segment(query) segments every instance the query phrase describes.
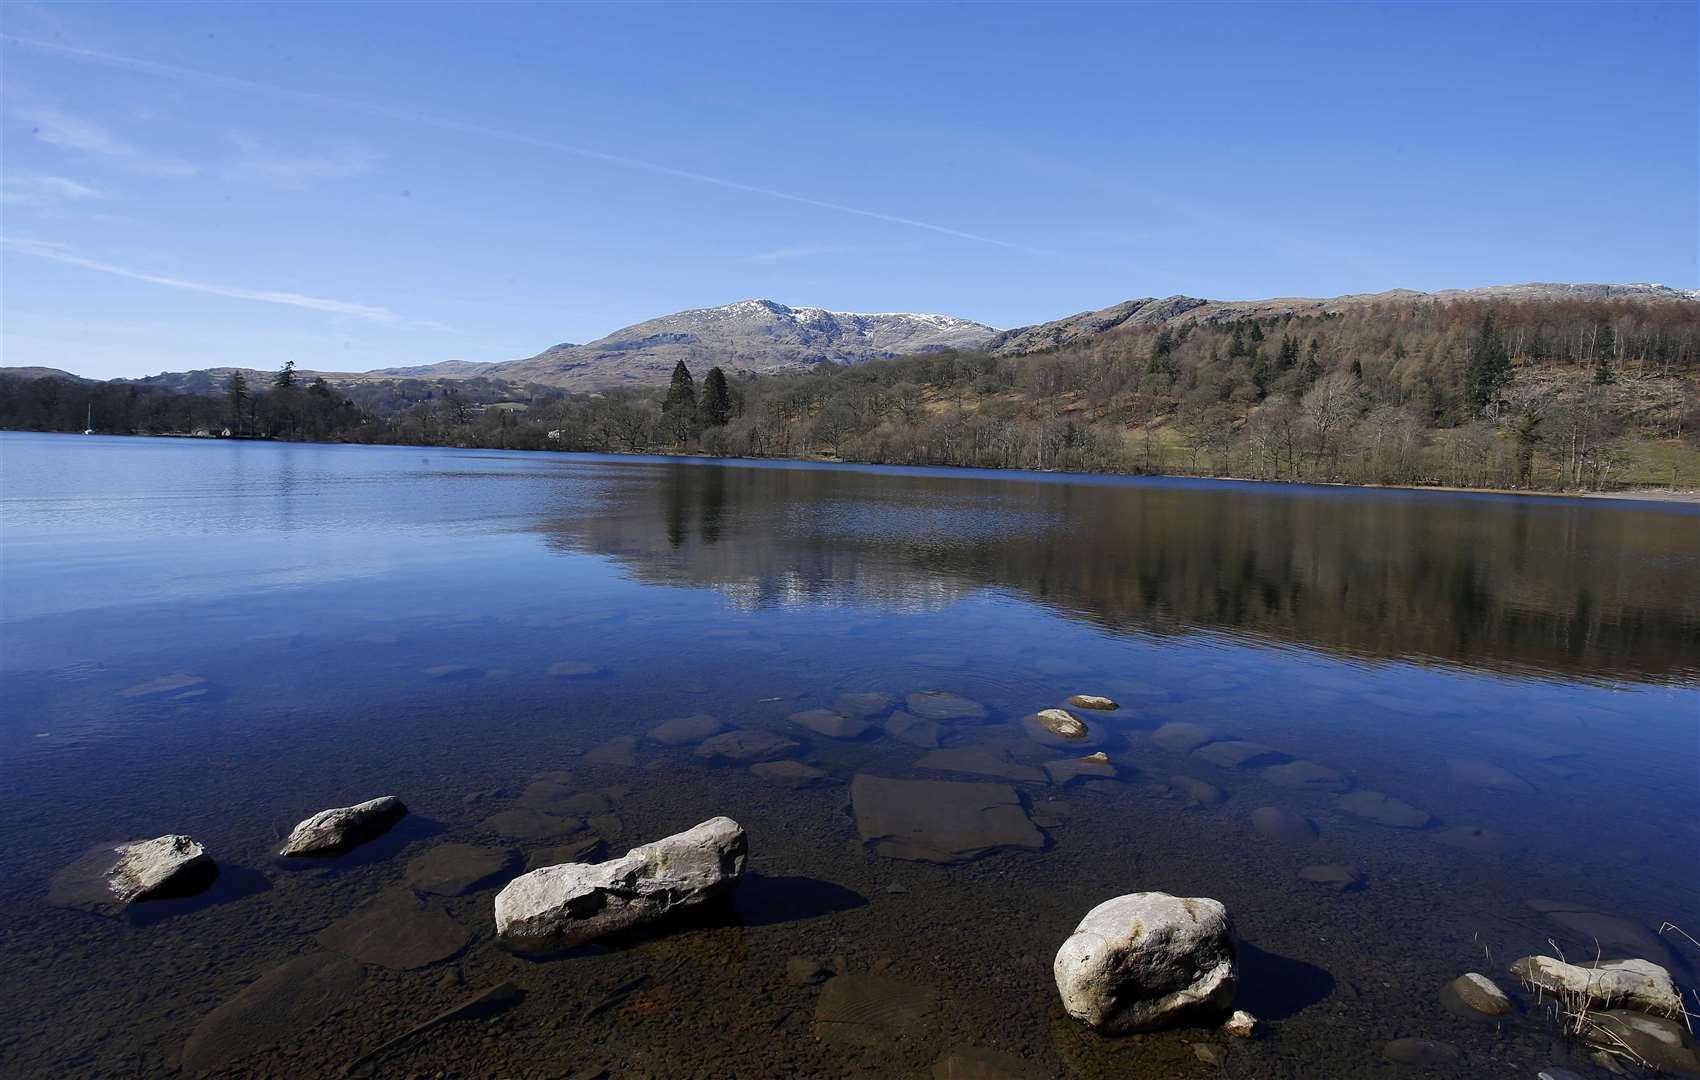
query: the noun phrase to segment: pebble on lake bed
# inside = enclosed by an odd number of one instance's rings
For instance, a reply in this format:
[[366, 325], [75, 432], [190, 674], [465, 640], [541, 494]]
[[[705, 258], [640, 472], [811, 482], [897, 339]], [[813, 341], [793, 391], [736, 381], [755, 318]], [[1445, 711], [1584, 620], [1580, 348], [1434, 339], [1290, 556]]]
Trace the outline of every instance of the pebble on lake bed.
[[1222, 1025], [1223, 1032], [1236, 1038], [1253, 1038], [1259, 1033], [1260, 1023], [1255, 1016], [1244, 1010], [1236, 1010]]
[[408, 812], [406, 806], [396, 796], [384, 796], [351, 806], [324, 810], [300, 822], [292, 831], [279, 853], [284, 856], [327, 855], [341, 852], [384, 834]]
[[1516, 1011], [1515, 1006], [1507, 995], [1487, 976], [1472, 972], [1460, 976], [1444, 988], [1442, 999], [1449, 1003], [1453, 1001], [1467, 1009], [1487, 1017], [1497, 1018], [1511, 1015]]

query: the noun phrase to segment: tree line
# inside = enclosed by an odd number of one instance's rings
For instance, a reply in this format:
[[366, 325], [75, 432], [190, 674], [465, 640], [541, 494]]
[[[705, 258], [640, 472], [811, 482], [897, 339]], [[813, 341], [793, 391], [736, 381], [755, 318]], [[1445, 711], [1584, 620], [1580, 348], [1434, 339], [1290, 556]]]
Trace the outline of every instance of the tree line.
[[169, 395], [128, 384], [82, 384], [50, 379], [0, 379], [0, 426], [79, 431], [91, 400], [102, 431], [213, 430], [271, 438], [616, 452], [679, 451], [750, 457], [822, 456], [861, 462], [1086, 471], [1207, 474], [1285, 480], [1442, 484], [1478, 487], [1607, 488], [1621, 482], [1629, 444], [1641, 439], [1700, 446], [1700, 304], [1593, 301], [1469, 301], [1372, 305], [1334, 314], [1127, 327], [1039, 353], [1011, 357], [943, 351], [855, 365], [823, 364], [805, 372], [734, 378], [715, 366], [698, 381], [682, 362], [665, 389], [577, 393], [492, 380], [377, 380], [333, 387], [318, 379], [301, 386], [290, 364], [260, 388], [236, 372], [222, 394]]

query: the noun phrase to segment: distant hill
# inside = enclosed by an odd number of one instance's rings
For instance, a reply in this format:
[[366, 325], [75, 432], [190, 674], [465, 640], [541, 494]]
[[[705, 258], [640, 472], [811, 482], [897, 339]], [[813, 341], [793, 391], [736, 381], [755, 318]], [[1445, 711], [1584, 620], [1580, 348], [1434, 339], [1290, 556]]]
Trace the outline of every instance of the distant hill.
[[1700, 301], [1700, 290], [1681, 290], [1652, 284], [1572, 284], [1534, 283], [1426, 292], [1405, 289], [1325, 298], [1279, 298], [1245, 301], [1217, 301], [1181, 296], [1129, 300], [1097, 311], [1084, 312], [1053, 321], [1001, 332], [982, 346], [982, 350], [997, 355], [1018, 355], [1057, 347], [1121, 327], [1199, 322], [1210, 323], [1241, 319], [1336, 313], [1365, 306], [1478, 300], [1543, 301], [1566, 300], [1591, 301], [1614, 300], [1637, 302]]
[[489, 374], [492, 368], [499, 366], [497, 362], [489, 362], [458, 360], [450, 360], [431, 364], [375, 369], [361, 374], [369, 376], [381, 376], [405, 378], [459, 378], [476, 377]]
[[0, 376], [9, 376], [25, 379], [33, 379], [54, 377], [83, 382], [94, 381], [57, 368], [34, 366], [23, 366], [21, 367], [0, 367]]
[[481, 375], [580, 389], [665, 385], [676, 362], [683, 359], [697, 374], [716, 364], [732, 374], [804, 370], [822, 362], [852, 363], [937, 350], [978, 348], [998, 333], [995, 328], [947, 315], [899, 313], [869, 314], [831, 311], [812, 307], [793, 308], [771, 300], [748, 300], [718, 307], [679, 312], [627, 327], [584, 345], [557, 345], [531, 358], [494, 365]]

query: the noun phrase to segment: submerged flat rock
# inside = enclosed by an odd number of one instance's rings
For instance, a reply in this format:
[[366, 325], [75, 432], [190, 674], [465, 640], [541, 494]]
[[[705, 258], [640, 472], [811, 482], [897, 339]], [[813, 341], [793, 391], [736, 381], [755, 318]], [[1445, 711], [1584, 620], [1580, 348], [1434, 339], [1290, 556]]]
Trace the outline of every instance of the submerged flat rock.
[[1382, 792], [1361, 790], [1339, 796], [1337, 803], [1342, 810], [1357, 817], [1390, 827], [1410, 829], [1420, 829], [1430, 824], [1434, 820], [1429, 813]]
[[1303, 867], [1297, 874], [1298, 879], [1307, 883], [1337, 892], [1346, 892], [1358, 890], [1364, 886], [1366, 879], [1363, 873], [1354, 867], [1342, 865], [1314, 865]]
[[1667, 964], [1670, 953], [1662, 940], [1643, 925], [1622, 917], [1576, 907], [1562, 907], [1545, 912], [1548, 919], [1573, 934], [1578, 941], [1598, 944], [1605, 958], [1626, 957], [1644, 959]]
[[1227, 794], [1217, 786], [1193, 777], [1182, 775], [1173, 775], [1168, 780], [1168, 794], [1196, 806], [1208, 806], [1220, 803], [1226, 800]]
[[904, 711], [896, 711], [884, 723], [884, 731], [893, 738], [911, 745], [927, 749], [936, 748], [940, 745], [942, 730], [937, 722], [921, 718]]
[[350, 1007], [363, 979], [362, 967], [348, 959], [326, 951], [293, 958], [271, 969], [206, 1015], [195, 1027], [182, 1051], [182, 1067], [196, 1071], [217, 1069], [265, 1047], [301, 1038], [304, 1033], [311, 1032], [339, 1011]]
[[954, 720], [977, 720], [986, 718], [988, 714], [984, 706], [973, 700], [954, 693], [938, 690], [910, 693], [904, 701], [909, 712], [924, 719], [941, 721]]
[[1064, 785], [1081, 778], [1097, 778], [1114, 779], [1118, 772], [1105, 753], [1099, 752], [1090, 755], [1066, 758], [1044, 763], [1043, 767], [1053, 784]]
[[1334, 769], [1309, 760], [1299, 759], [1289, 762], [1273, 765], [1262, 770], [1261, 777], [1271, 783], [1294, 790], [1308, 790], [1334, 792], [1345, 792], [1353, 786], [1351, 780]]
[[882, 692], [854, 692], [839, 694], [834, 701], [834, 708], [844, 715], [861, 719], [868, 719], [887, 712], [897, 703], [894, 695]]
[[637, 737], [627, 735], [611, 739], [590, 750], [585, 756], [585, 761], [595, 764], [634, 768], [637, 764], [636, 750], [638, 741]]
[[609, 812], [614, 809], [613, 801], [603, 792], [581, 790], [568, 783], [548, 778], [531, 781], [516, 801], [516, 805], [559, 817], [582, 817]]
[[1193, 751], [1195, 756], [1223, 768], [1232, 769], [1253, 768], [1262, 764], [1278, 762], [1286, 756], [1275, 749], [1259, 743], [1241, 740], [1229, 740], [1209, 743]]
[[457, 954], [471, 941], [471, 935], [444, 912], [424, 909], [409, 891], [399, 890], [382, 895], [362, 909], [335, 922], [319, 933], [317, 940], [322, 947], [366, 963], [397, 970], [407, 970], [426, 966]]
[[876, 975], [841, 975], [828, 980], [822, 987], [815, 1011], [815, 1031], [826, 1042], [876, 1049], [920, 1033], [937, 1010], [938, 996], [934, 989]]
[[916, 763], [916, 768], [990, 776], [1025, 782], [1042, 783], [1046, 782], [1046, 774], [1038, 768], [1018, 762], [1006, 749], [984, 746], [970, 746], [935, 750], [921, 757]]
[[939, 863], [960, 863], [1006, 847], [1037, 851], [1045, 846], [1045, 835], [1032, 823], [1016, 791], [1005, 784], [931, 780], [899, 780], [858, 773], [851, 785], [852, 805], [859, 835], [876, 853], [890, 858]]
[[459, 896], [476, 890], [478, 886], [501, 874], [513, 861], [514, 854], [511, 850], [479, 845], [448, 843], [436, 846], [417, 856], [406, 865], [405, 878], [409, 886], [418, 891], [443, 896]]
[[797, 789], [822, 785], [831, 778], [825, 771], [796, 760], [780, 760], [769, 762], [758, 762], [750, 767], [750, 771], [757, 776], [782, 786]]
[[1455, 1065], [1461, 1057], [1460, 1052], [1450, 1044], [1422, 1038], [1402, 1038], [1386, 1043], [1383, 1048], [1383, 1056], [1390, 1061], [1400, 1064], [1431, 1069]]
[[648, 735], [650, 739], [670, 746], [681, 746], [698, 743], [726, 730], [727, 724], [707, 712], [667, 720], [651, 730]]
[[703, 741], [694, 752], [698, 756], [713, 759], [722, 759], [734, 761], [756, 761], [783, 757], [800, 747], [798, 743], [768, 731], [756, 729], [738, 729], [717, 735]]
[[1535, 792], [1534, 785], [1497, 764], [1478, 758], [1453, 758], [1448, 760], [1449, 770], [1454, 782], [1496, 791], [1525, 794]]
[[1201, 725], [1187, 722], [1171, 722], [1162, 725], [1152, 733], [1151, 738], [1159, 746], [1174, 753], [1185, 753], [1205, 744], [1215, 738], [1214, 731]]
[[933, 1080], [1039, 1080], [1045, 1074], [1035, 1066], [1015, 1056], [979, 1047], [960, 1047], [946, 1053], [934, 1064], [931, 1074]]
[[1314, 822], [1290, 808], [1271, 806], [1263, 806], [1252, 811], [1250, 818], [1253, 827], [1260, 835], [1273, 840], [1289, 843], [1307, 842], [1316, 838], [1318, 831]]
[[1507, 844], [1502, 834], [1479, 826], [1457, 826], [1432, 833], [1433, 839], [1445, 845], [1463, 850], [1484, 853], [1502, 850]]
[[791, 722], [824, 737], [843, 739], [854, 739], [865, 733], [870, 726], [866, 720], [850, 717], [830, 709], [818, 708], [794, 713], [788, 717]]
[[1700, 1056], [1696, 1050], [1695, 1040], [1682, 1021], [1626, 1010], [1612, 1010], [1592, 1015], [1593, 1025], [1600, 1034], [1597, 1041], [1603, 1044], [1615, 1045], [1620, 1043], [1640, 1058], [1659, 1070], [1680, 1074], [1700, 1074]]
[[527, 806], [516, 806], [486, 817], [481, 824], [487, 830], [515, 840], [535, 841], [560, 839], [581, 831], [584, 827], [583, 820], [551, 814]]

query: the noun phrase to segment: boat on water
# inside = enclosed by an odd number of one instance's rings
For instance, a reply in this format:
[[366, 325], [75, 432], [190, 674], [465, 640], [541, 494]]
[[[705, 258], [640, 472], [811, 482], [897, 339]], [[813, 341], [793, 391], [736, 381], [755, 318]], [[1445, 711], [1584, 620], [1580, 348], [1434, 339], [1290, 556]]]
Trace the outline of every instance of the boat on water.
[[92, 425], [92, 402], [88, 408], [85, 430], [81, 433], [84, 435], [91, 435], [95, 434]]

